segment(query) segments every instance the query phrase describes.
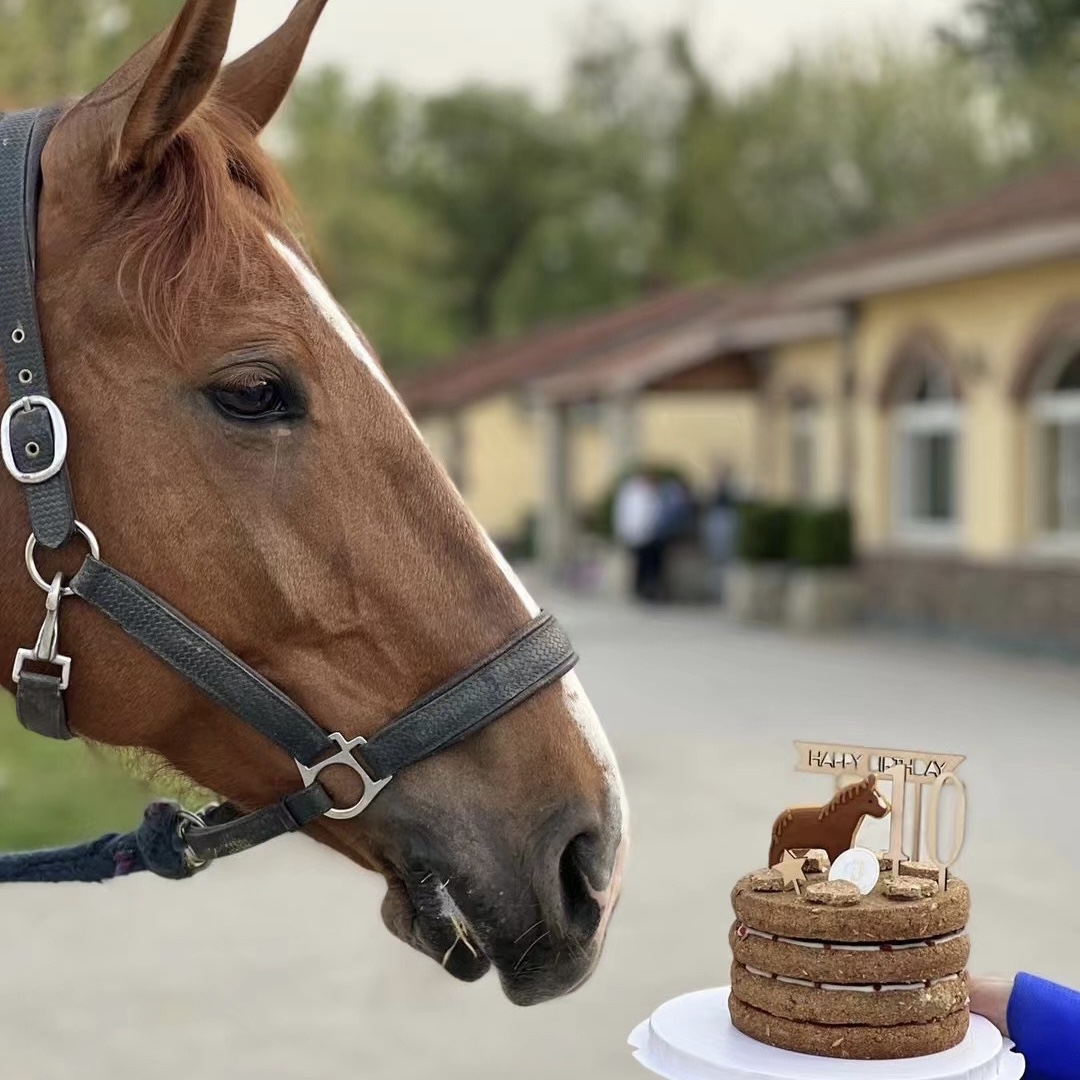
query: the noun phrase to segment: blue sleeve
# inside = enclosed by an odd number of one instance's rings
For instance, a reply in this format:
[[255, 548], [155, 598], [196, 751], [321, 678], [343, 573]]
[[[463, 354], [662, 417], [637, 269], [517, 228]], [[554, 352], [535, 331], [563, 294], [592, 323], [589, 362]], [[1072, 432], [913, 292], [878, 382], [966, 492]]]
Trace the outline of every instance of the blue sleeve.
[[1016, 979], [1008, 1010], [1008, 1024], [1010, 1036], [1027, 1060], [1027, 1075], [1042, 1080], [1080, 1080], [1080, 993], [1062, 987], [1030, 975], [1021, 974]]

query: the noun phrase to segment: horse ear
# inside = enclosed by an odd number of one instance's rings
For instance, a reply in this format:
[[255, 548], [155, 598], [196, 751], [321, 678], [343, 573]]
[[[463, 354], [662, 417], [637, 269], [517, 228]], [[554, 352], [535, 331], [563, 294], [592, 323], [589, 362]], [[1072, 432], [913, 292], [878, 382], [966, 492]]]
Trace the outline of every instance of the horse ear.
[[328, 0], [299, 0], [285, 24], [275, 33], [225, 68], [222, 74], [219, 92], [222, 99], [247, 120], [255, 133], [262, 131], [279, 110], [297, 74], [315, 28]]
[[210, 92], [220, 72], [234, 19], [236, 0], [188, 0], [171, 28], [149, 42], [102, 86], [80, 102], [64, 120], [72, 126], [81, 119], [98, 142], [103, 141], [107, 155], [106, 168], [114, 174], [153, 169], [161, 160], [169, 144]]

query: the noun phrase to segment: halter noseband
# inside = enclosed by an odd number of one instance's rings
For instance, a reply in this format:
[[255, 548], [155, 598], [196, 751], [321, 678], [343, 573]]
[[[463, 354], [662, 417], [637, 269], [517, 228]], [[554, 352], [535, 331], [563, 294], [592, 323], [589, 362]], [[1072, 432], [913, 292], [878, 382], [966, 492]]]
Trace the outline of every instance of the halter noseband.
[[[19, 651], [13, 672], [19, 720], [31, 731], [55, 739], [71, 739], [63, 701], [72, 661], [59, 653], [58, 616], [62, 598], [74, 595], [103, 613], [126, 633], [212, 699], [278, 745], [295, 760], [304, 787], [272, 805], [248, 814], [228, 804], [179, 818], [178, 833], [190, 870], [301, 828], [321, 817], [348, 819], [360, 815], [399, 772], [475, 734], [569, 672], [578, 660], [572, 644], [554, 617], [541, 614], [494, 653], [415, 703], [368, 741], [326, 732], [283, 692], [150, 590], [103, 562], [93, 533], [76, 519], [66, 464], [68, 440], [64, 416], [50, 395], [35, 299], [37, 205], [41, 183], [41, 154], [60, 113], [51, 109], [0, 116], [0, 350], [11, 403], [0, 421], [0, 449], [4, 465], [26, 494], [32, 531], [25, 555], [31, 577], [48, 595], [45, 620], [34, 648]], [[42, 578], [33, 559], [38, 545], [58, 550], [79, 534], [91, 551], [75, 578], [65, 585], [59, 574], [51, 583]], [[363, 796], [355, 806], [339, 810], [318, 777], [331, 766], [347, 766], [363, 780]], [[41, 674], [27, 669], [32, 662], [54, 668], [58, 674]]]

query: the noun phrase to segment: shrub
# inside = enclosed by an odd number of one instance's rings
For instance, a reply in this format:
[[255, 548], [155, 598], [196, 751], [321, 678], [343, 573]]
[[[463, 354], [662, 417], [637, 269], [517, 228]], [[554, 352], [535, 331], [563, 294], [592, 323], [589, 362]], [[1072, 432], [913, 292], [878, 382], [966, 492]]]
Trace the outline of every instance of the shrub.
[[855, 560], [854, 549], [854, 531], [851, 511], [846, 505], [822, 509], [803, 508], [795, 516], [791, 540], [791, 560], [799, 566], [809, 568], [846, 568], [852, 566]]
[[794, 511], [788, 505], [758, 502], [745, 503], [739, 508], [738, 528], [736, 546], [738, 558], [746, 563], [782, 563], [789, 560], [791, 549], [791, 534]]
[[539, 515], [535, 512], [530, 512], [524, 516], [515, 535], [506, 538], [501, 542], [496, 542], [499, 549], [510, 562], [521, 561], [531, 561], [537, 557], [539, 549]]

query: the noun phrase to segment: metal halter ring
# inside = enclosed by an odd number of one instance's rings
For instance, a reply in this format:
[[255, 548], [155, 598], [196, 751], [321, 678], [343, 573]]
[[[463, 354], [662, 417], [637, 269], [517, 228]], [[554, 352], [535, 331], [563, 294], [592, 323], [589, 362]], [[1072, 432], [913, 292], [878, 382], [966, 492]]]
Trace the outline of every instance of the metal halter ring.
[[328, 737], [340, 747], [340, 752], [309, 768], [296, 761], [305, 788], [311, 786], [324, 769], [338, 765], [347, 767], [359, 776], [363, 784], [363, 794], [360, 801], [349, 809], [339, 809], [333, 808], [327, 811], [324, 816], [334, 820], [347, 820], [357, 817], [367, 809], [383, 789], [392, 781], [393, 777], [376, 780], [369, 775], [352, 751], [367, 744], [367, 740], [359, 737], [350, 741], [338, 732]]
[[[52, 587], [41, 574], [36, 565], [35, 556], [37, 545], [37, 540], [35, 536], [31, 535], [26, 545], [25, 554], [26, 565], [31, 578], [41, 590], [48, 594]], [[75, 522], [75, 532], [85, 540], [94, 559], [98, 559], [100, 555], [100, 548], [96, 537], [88, 527], [80, 522]], [[66, 598], [74, 595], [73, 590], [66, 586], [60, 594]]]
[[196, 855], [187, 842], [186, 836], [190, 827], [202, 828], [206, 824], [200, 815], [182, 808], [177, 811], [178, 822], [177, 820], [176, 834], [184, 847], [183, 853], [186, 868], [193, 873], [203, 869], [209, 864], [209, 860], [201, 859]]

